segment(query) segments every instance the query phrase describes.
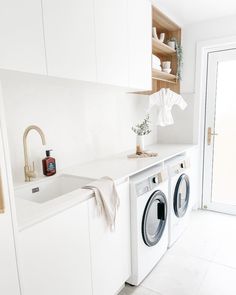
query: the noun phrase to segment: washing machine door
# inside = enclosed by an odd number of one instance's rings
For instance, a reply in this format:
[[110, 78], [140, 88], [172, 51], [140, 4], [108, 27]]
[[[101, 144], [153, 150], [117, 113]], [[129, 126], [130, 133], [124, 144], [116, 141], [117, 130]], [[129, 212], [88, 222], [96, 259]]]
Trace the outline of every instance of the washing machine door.
[[166, 197], [163, 192], [162, 192], [158, 190], [153, 193], [148, 200], [143, 214], [142, 225], [142, 234], [144, 243], [148, 246], [151, 247], [157, 244], [161, 238], [165, 228], [167, 220], [167, 201]]
[[190, 185], [189, 178], [186, 174], [182, 174], [179, 178], [176, 185], [174, 195], [173, 203], [175, 215], [180, 218], [184, 216], [185, 215], [188, 208], [190, 192]]

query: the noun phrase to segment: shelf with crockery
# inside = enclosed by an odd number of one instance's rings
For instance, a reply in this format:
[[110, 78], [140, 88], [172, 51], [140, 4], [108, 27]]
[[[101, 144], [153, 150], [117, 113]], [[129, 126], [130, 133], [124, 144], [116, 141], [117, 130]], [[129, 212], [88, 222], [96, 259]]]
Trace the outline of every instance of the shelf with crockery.
[[[164, 38], [163, 42], [157, 38], [152, 38], [152, 53], [159, 59], [158, 63], [156, 59], [153, 63], [152, 75], [153, 85], [151, 93], [157, 92], [162, 88], [169, 88], [176, 93], [180, 93], [180, 83], [176, 76], [177, 68], [177, 57], [176, 50], [164, 43], [168, 40], [175, 38], [177, 42], [181, 42], [181, 28], [175, 23], [167, 16], [162, 13], [154, 4], [152, 7], [152, 27], [155, 28], [158, 37], [164, 34]], [[171, 65], [170, 67], [171, 71], [170, 73], [163, 71], [162, 64], [167, 61], [169, 61]]]
[[166, 56], [176, 54], [176, 50], [172, 48], [164, 43], [157, 39], [152, 38], [152, 53], [155, 55], [168, 55]]

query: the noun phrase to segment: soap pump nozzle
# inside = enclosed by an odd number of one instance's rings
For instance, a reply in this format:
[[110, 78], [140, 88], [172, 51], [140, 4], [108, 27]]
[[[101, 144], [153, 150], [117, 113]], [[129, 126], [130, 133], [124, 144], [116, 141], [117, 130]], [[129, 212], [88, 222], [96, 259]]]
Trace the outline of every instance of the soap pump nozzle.
[[50, 157], [50, 156], [52, 149], [48, 150], [46, 150], [46, 156], [49, 157]]

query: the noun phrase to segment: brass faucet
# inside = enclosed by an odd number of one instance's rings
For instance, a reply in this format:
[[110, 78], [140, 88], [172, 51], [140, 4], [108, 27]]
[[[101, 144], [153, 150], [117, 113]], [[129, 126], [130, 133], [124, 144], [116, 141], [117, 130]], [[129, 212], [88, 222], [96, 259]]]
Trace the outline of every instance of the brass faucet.
[[32, 169], [31, 166], [29, 165], [28, 152], [27, 141], [27, 137], [30, 131], [32, 130], [36, 130], [39, 134], [41, 138], [42, 142], [43, 145], [47, 145], [46, 144], [45, 136], [43, 132], [38, 126], [32, 125], [28, 127], [27, 127], [24, 133], [23, 137], [24, 155], [25, 164], [24, 167], [25, 181], [27, 182], [31, 181], [31, 178], [35, 178], [36, 176], [34, 161], [32, 164]]

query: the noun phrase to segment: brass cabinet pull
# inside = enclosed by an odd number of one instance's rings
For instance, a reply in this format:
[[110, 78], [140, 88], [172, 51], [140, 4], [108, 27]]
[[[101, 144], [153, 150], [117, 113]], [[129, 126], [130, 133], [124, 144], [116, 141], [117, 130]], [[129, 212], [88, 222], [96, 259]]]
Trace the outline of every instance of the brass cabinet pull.
[[4, 195], [3, 191], [2, 182], [1, 175], [0, 178], [0, 214], [3, 214], [5, 210], [4, 205]]
[[212, 132], [212, 128], [210, 127], [208, 127], [207, 140], [208, 145], [211, 145], [212, 141], [212, 136], [216, 136], [219, 134], [217, 133]]

